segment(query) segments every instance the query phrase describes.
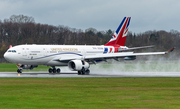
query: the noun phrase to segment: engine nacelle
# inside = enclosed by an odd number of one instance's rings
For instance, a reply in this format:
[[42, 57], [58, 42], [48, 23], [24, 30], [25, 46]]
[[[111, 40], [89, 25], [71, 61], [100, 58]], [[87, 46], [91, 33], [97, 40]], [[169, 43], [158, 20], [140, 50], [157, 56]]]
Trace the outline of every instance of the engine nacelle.
[[129, 57], [125, 57], [124, 60], [135, 60], [136, 58], [136, 56], [127, 56]]
[[38, 65], [29, 65], [17, 64], [17, 67], [20, 69], [28, 69], [32, 70], [34, 68], [38, 67]]
[[88, 69], [90, 66], [88, 62], [81, 60], [72, 60], [68, 62], [68, 66], [70, 70], [74, 71], [78, 71], [82, 70], [83, 66], [85, 68], [83, 69]]

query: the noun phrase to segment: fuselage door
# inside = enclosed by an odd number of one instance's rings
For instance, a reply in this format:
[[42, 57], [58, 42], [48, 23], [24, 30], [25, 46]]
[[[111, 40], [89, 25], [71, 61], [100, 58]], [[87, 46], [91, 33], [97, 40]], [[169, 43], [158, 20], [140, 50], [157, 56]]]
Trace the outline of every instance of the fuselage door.
[[44, 56], [47, 56], [47, 48], [43, 48], [43, 52]]
[[82, 51], [82, 56], [83, 54], [82, 59], [83, 59], [83, 61], [86, 56], [86, 50], [84, 48]]
[[27, 53], [26, 48], [22, 48], [22, 55], [23, 57], [27, 56]]

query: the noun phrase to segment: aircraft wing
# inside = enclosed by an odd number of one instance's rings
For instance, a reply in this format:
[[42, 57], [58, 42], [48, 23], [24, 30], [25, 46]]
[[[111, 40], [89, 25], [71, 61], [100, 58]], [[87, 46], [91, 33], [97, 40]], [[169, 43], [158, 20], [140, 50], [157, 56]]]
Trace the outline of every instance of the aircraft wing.
[[93, 56], [89, 55], [91, 56], [86, 56], [85, 59], [97, 59], [104, 58], [108, 59], [113, 58], [121, 58], [130, 56], [134, 56], [147, 55], [153, 55], [166, 54], [166, 52], [155, 52], [141, 53], [132, 53], [126, 52], [128, 53], [119, 53], [107, 54], [103, 54], [91, 55]]
[[131, 57], [135, 56], [150, 55], [155, 55], [166, 54], [173, 51], [175, 48], [174, 46], [173, 48], [167, 51], [163, 52], [154, 52], [140, 53], [127, 52], [117, 53], [103, 54], [99, 54], [87, 56], [84, 58], [86, 59], [89, 60], [87, 59], [91, 60], [106, 59], [113, 59], [118, 58]]
[[139, 49], [150, 48], [154, 47], [154, 45], [150, 45], [152, 46], [148, 46], [136, 47], [125, 49], [121, 49], [117, 50], [120, 52], [123, 51], [127, 51]]
[[69, 57], [57, 58], [53, 59], [53, 61], [57, 61], [66, 62], [70, 60], [79, 59], [77, 60], [82, 59], [92, 61], [99, 60], [114, 59], [128, 57], [138, 56], [145, 55], [155, 55], [166, 54], [174, 50], [175, 48], [175, 47], [167, 51], [163, 52], [153, 52], [141, 53], [125, 52], [112, 53], [102, 54], [88, 55], [80, 58], [78, 57]]

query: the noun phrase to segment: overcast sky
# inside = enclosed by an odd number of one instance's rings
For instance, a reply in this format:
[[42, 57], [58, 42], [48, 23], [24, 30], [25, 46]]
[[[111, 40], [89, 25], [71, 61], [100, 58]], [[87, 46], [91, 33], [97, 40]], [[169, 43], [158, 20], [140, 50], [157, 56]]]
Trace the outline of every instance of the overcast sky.
[[129, 27], [129, 31], [137, 33], [144, 32], [150, 30], [164, 30], [169, 32], [172, 29], [180, 31], [180, 0], [0, 0], [0, 19], [3, 20], [10, 17], [12, 15], [17, 15], [21, 14], [33, 17], [36, 23], [48, 24], [56, 26], [61, 25], [84, 30], [88, 28], [92, 27], [100, 31], [104, 31], [109, 29], [114, 30], [118, 27], [124, 16], [128, 16], [132, 17], [131, 22]]

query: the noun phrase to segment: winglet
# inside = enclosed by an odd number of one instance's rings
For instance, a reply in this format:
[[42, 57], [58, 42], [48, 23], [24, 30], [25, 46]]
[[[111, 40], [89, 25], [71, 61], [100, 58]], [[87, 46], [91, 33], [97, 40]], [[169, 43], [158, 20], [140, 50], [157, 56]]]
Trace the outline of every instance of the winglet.
[[174, 46], [173, 48], [172, 48], [164, 53], [166, 53], [166, 54], [173, 51], [175, 48]]

